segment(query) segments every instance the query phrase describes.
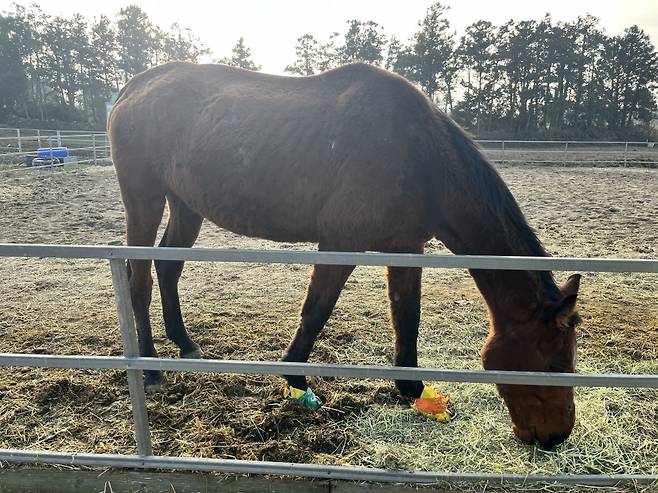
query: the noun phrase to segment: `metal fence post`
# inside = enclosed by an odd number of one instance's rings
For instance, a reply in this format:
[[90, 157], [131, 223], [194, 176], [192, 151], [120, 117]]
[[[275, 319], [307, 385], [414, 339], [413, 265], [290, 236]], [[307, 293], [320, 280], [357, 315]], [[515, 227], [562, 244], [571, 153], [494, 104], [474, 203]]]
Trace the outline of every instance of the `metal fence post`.
[[16, 130], [17, 146], [18, 152], [22, 152], [21, 132], [19, 128], [18, 127]]
[[59, 130], [56, 131], [57, 139], [57, 143], [58, 147], [61, 147], [62, 145], [61, 135], [61, 131]]
[[40, 148], [41, 148], [41, 136], [40, 129], [37, 129], [37, 147]]
[[502, 154], [501, 163], [504, 164], [505, 164], [505, 142], [503, 139], [502, 144]]
[[567, 154], [568, 150], [568, 146], [569, 142], [565, 142], [564, 154], [563, 161], [563, 165], [566, 166]]
[[53, 148], [52, 137], [49, 137], [49, 146], [50, 164], [50, 168], [53, 169], [52, 165], [54, 160], [53, 156], [54, 156]]
[[628, 141], [625, 142], [624, 155], [624, 167], [628, 166], [627, 165], [627, 159], [628, 145]]
[[93, 163], [96, 164], [97, 164], [97, 157], [96, 138], [96, 134], [92, 133], [92, 137], [93, 157]]
[[[139, 349], [130, 297], [130, 292], [126, 264], [123, 259], [110, 259], [110, 264], [118, 317], [124, 349], [124, 355], [128, 357], [139, 356]], [[139, 455], [146, 456], [152, 455], [152, 447], [143, 381], [142, 370], [127, 370], [127, 376], [135, 430], [135, 436]]]

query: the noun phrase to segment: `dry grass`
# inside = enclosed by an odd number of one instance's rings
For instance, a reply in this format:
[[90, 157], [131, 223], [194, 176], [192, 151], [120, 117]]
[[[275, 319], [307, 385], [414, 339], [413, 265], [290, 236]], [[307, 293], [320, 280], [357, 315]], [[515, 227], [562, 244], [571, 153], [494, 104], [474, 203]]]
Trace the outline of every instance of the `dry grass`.
[[[570, 440], [552, 453], [518, 443], [509, 431], [509, 418], [492, 385], [439, 384], [452, 397], [458, 416], [447, 426], [426, 421], [401, 405], [391, 382], [317, 379], [313, 387], [327, 404], [315, 414], [301, 410], [281, 401], [281, 381], [276, 377], [193, 374], [169, 374], [169, 388], [148, 400], [155, 450], [159, 454], [363, 465], [455, 471], [578, 473], [658, 473], [658, 391], [635, 389], [578, 389], [577, 394], [578, 422]], [[556, 255], [657, 258], [658, 254], [658, 170], [505, 167], [501, 172], [549, 250]], [[17, 352], [108, 355], [121, 353], [108, 264], [99, 261], [0, 259], [0, 352]], [[0, 383], [0, 446], [108, 453], [135, 453], [124, 373], [117, 371], [10, 369]], [[307, 267], [298, 266], [189, 263], [181, 281], [182, 306], [189, 330], [210, 358], [277, 360], [294, 330], [307, 276]], [[3, 178], [0, 194], [0, 242], [107, 243], [123, 239], [122, 209], [112, 168], [87, 168], [69, 171], [42, 172]], [[658, 373], [658, 313], [654, 275], [586, 274], [583, 280], [581, 314], [584, 319], [579, 338], [579, 371], [601, 371]], [[420, 347], [422, 366], [479, 368], [478, 352], [487, 331], [486, 318], [479, 296], [466, 272], [425, 270]], [[391, 334], [386, 315], [385, 285], [381, 269], [359, 267], [349, 282], [311, 358], [322, 363], [391, 364]], [[205, 223], [199, 242], [201, 246], [232, 246], [256, 248], [313, 248], [309, 245], [284, 245], [240, 237]], [[175, 357], [175, 347], [165, 340], [157, 293], [152, 308], [156, 344], [163, 356]]]

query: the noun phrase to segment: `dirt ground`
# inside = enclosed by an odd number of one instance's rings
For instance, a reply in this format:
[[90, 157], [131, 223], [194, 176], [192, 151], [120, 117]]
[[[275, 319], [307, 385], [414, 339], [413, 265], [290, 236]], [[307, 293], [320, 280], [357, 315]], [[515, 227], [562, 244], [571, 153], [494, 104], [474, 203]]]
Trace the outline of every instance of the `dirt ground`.
[[[278, 377], [172, 373], [166, 390], [149, 398], [148, 407], [156, 454], [342, 464], [434, 470], [539, 473], [658, 473], [658, 392], [645, 389], [577, 389], [578, 422], [571, 438], [555, 451], [547, 452], [520, 444], [511, 434], [509, 417], [493, 386], [465, 384], [438, 384], [452, 399], [457, 415], [450, 424], [429, 423], [402, 405], [391, 382], [316, 378], [313, 387], [327, 404], [316, 413], [301, 410], [281, 400], [282, 382]], [[658, 169], [531, 167], [501, 167], [501, 173], [550, 253], [560, 256], [658, 258]], [[109, 269], [105, 261], [0, 258], [0, 352], [115, 355], [122, 354]], [[0, 447], [107, 453], [135, 453], [124, 371], [0, 369]], [[278, 360], [294, 331], [308, 273], [307, 266], [188, 263], [181, 279], [181, 299], [188, 330], [210, 358]], [[0, 176], [0, 242], [79, 244], [106, 244], [124, 241], [122, 206], [112, 167], [86, 167]], [[658, 316], [656, 275], [584, 274], [580, 302], [579, 371], [658, 373]], [[479, 350], [489, 328], [481, 299], [466, 271], [426, 269], [424, 276], [420, 352], [422, 366], [479, 369]], [[392, 348], [382, 268], [357, 268], [310, 359], [326, 363], [392, 364]], [[205, 222], [197, 246], [310, 249], [313, 245], [280, 244], [238, 236]], [[164, 338], [158, 294], [154, 292], [152, 319], [160, 356], [176, 357], [175, 346]], [[443, 251], [439, 242], [433, 242], [429, 252]], [[559, 282], [570, 273], [556, 273]]]

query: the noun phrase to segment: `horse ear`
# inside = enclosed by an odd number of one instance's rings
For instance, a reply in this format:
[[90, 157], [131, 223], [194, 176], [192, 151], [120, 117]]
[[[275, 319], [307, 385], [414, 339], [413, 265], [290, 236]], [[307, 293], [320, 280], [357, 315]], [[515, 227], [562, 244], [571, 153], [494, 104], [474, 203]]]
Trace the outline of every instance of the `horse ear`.
[[558, 328], [565, 330], [569, 327], [571, 320], [575, 313], [578, 292], [580, 284], [581, 276], [580, 274], [571, 275], [560, 290], [563, 296], [563, 298], [553, 307], [552, 316]]
[[580, 284], [581, 276], [580, 274], [572, 274], [568, 279], [561, 289], [562, 294], [566, 297], [572, 296], [576, 296], [578, 292]]

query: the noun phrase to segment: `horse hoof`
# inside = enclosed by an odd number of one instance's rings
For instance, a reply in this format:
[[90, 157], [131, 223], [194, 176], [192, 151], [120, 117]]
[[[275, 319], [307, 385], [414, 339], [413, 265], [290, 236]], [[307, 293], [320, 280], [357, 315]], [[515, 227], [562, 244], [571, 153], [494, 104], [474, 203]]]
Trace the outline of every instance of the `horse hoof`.
[[420, 397], [415, 399], [411, 407], [427, 418], [440, 422], [446, 422], [450, 420], [451, 414], [448, 408], [449, 397], [442, 395], [436, 388], [429, 386], [425, 386]]
[[180, 358], [187, 359], [202, 359], [204, 355], [202, 350], [198, 347], [194, 350], [186, 353], [180, 353]]
[[166, 381], [162, 381], [150, 383], [145, 383], [145, 393], [150, 395], [155, 394], [163, 390], [166, 386]]
[[323, 403], [314, 393], [309, 386], [305, 391], [289, 386], [284, 387], [284, 397], [293, 402], [305, 408], [313, 411], [319, 409]]
[[159, 392], [164, 389], [167, 383], [165, 377], [161, 373], [157, 373], [155, 376], [147, 374], [144, 379], [144, 387], [146, 394], [154, 394]]

